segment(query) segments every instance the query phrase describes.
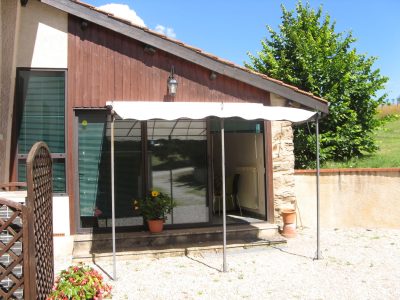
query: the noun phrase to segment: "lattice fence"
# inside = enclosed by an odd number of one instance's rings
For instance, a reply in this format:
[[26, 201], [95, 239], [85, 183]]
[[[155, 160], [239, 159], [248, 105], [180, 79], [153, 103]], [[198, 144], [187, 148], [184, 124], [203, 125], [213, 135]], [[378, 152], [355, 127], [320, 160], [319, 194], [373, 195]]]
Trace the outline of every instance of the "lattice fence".
[[33, 251], [35, 260], [35, 268], [34, 273], [31, 278], [35, 278], [35, 283], [31, 288], [31, 294], [36, 293], [36, 299], [46, 299], [52, 288], [54, 280], [53, 226], [52, 215], [52, 161], [50, 152], [46, 144], [42, 142], [38, 142], [33, 146], [28, 155], [27, 160], [27, 185], [28, 195], [26, 204], [29, 210], [33, 212], [34, 245], [30, 251]]
[[0, 299], [46, 299], [52, 288], [54, 277], [52, 211], [52, 162], [49, 150], [46, 144], [38, 141], [32, 148], [27, 157], [27, 198], [25, 204], [18, 203], [0, 198]]
[[23, 299], [23, 291], [25, 278], [23, 275], [23, 270], [28, 266], [28, 259], [24, 257], [25, 252], [22, 249], [28, 235], [27, 227], [23, 225], [23, 221], [28, 219], [28, 209], [22, 204], [0, 198], [0, 299]]

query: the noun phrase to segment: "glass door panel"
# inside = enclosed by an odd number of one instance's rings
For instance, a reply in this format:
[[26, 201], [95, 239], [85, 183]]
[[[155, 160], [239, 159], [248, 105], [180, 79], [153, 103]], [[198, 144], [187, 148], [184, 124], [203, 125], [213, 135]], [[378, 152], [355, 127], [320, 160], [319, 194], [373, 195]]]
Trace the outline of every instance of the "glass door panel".
[[168, 194], [176, 201], [177, 206], [168, 218], [167, 224], [180, 224], [209, 222], [209, 212], [207, 204], [207, 146], [206, 123], [204, 120], [176, 120], [172, 121], [158, 120], [147, 121], [148, 147], [149, 171], [149, 187]]
[[[81, 228], [111, 227], [111, 143], [111, 125], [105, 112], [97, 111], [86, 111], [78, 113], [78, 155], [79, 187], [79, 212], [80, 224]], [[143, 221], [133, 209], [132, 203], [134, 199], [141, 197], [141, 187], [142, 183], [141, 172], [141, 123], [136, 121], [115, 120], [115, 193], [116, 215], [116, 226], [125, 226], [142, 225]]]

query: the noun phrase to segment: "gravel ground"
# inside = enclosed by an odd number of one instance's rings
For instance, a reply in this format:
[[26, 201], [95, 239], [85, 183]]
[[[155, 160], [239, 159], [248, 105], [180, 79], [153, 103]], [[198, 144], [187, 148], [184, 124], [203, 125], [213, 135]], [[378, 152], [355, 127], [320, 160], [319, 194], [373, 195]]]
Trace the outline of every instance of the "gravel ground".
[[[118, 260], [117, 272], [118, 280], [113, 283], [113, 299], [274, 299], [279, 297], [283, 299], [400, 299], [400, 230], [364, 229], [325, 229], [321, 231], [321, 244], [322, 260], [313, 260], [316, 249], [315, 230], [305, 229], [300, 231], [297, 238], [288, 240], [288, 244], [271, 247], [261, 247], [228, 251], [228, 273], [222, 273], [222, 253], [205, 253], [201, 255], [186, 257], [173, 257], [156, 259], [146, 258], [139, 260]], [[108, 273], [112, 274], [112, 264], [107, 261], [102, 261], [98, 265]]]

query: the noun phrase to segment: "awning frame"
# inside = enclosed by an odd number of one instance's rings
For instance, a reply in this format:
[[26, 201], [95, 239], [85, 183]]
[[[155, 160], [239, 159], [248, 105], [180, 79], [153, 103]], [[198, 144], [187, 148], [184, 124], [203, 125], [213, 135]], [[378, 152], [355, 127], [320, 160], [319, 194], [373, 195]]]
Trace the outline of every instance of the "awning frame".
[[[113, 280], [117, 280], [116, 263], [115, 222], [115, 213], [114, 158], [114, 122], [117, 115], [125, 119], [145, 120], [156, 119], [175, 120], [180, 118], [201, 119], [211, 116], [215, 116], [220, 118], [221, 130], [221, 158], [222, 180], [223, 220], [223, 272], [227, 272], [226, 243], [226, 221], [225, 168], [225, 140], [224, 119], [230, 117], [240, 117], [247, 120], [260, 119], [275, 121], [290, 121], [296, 123], [315, 121], [316, 125], [316, 141], [317, 155], [316, 159], [317, 169], [316, 175], [317, 179], [316, 187], [317, 199], [317, 249], [315, 259], [321, 259], [320, 248], [320, 235], [319, 212], [320, 206], [319, 183], [320, 169], [319, 160], [319, 120], [321, 116], [321, 112], [311, 112], [296, 108], [278, 107], [265, 106], [257, 103], [211, 103], [203, 103], [183, 102], [177, 103], [181, 105], [174, 105], [175, 102], [130, 102], [112, 101], [107, 103], [107, 107], [111, 112], [111, 150], [112, 206], [112, 231], [113, 253]], [[166, 109], [180, 106], [181, 108], [192, 109], [198, 108], [202, 111], [182, 111], [178, 112], [174, 111], [170, 114], [166, 114]], [[126, 106], [137, 108], [131, 116], [138, 116], [138, 118], [128, 116]], [[204, 107], [208, 112], [204, 114]], [[155, 109], [149, 112], [146, 109]]]

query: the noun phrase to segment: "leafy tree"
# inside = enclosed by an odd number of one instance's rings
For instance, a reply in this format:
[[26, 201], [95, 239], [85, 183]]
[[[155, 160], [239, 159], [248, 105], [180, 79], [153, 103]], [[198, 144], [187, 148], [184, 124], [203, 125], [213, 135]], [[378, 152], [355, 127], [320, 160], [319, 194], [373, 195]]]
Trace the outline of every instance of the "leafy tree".
[[[381, 75], [379, 69], [373, 70], [373, 64], [377, 57], [368, 57], [364, 54], [358, 54], [356, 50], [352, 45], [356, 40], [351, 33], [335, 32], [335, 22], [331, 22], [330, 15], [323, 16], [322, 7], [317, 10], [311, 9], [308, 3], [304, 5], [299, 0], [294, 11], [288, 11], [282, 4], [282, 22], [278, 32], [267, 26], [271, 38], [262, 40], [262, 50], [255, 56], [248, 52], [250, 63], [246, 63], [246, 67], [291, 84], [325, 99], [330, 102], [330, 114], [321, 121], [320, 125], [321, 139], [321, 160], [331, 160], [342, 161], [376, 151], [377, 147], [372, 132], [380, 123], [375, 117], [377, 107], [384, 102], [386, 94], [376, 98], [376, 92], [383, 88], [388, 78]], [[296, 168], [305, 168], [314, 167], [315, 157], [315, 143], [314, 130], [306, 124], [295, 128], [294, 133]]]

